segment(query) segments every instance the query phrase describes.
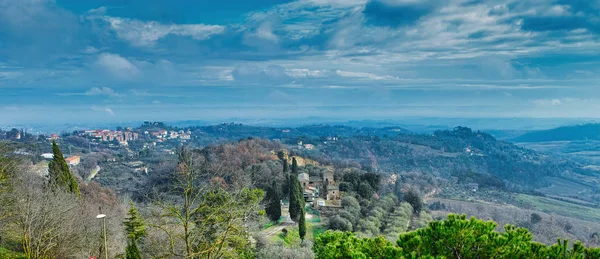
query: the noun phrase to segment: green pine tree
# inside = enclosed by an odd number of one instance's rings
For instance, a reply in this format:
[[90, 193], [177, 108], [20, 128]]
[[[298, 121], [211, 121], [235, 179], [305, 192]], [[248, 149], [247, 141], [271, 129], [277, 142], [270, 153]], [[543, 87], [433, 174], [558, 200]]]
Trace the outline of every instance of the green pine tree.
[[300, 214], [298, 225], [299, 229], [299, 235], [302, 241], [303, 240], [304, 240], [306, 233], [306, 229], [305, 214], [305, 210], [303, 207]]
[[49, 166], [48, 170], [49, 174], [49, 184], [53, 190], [64, 190], [69, 192], [74, 193], [79, 196], [80, 192], [77, 181], [70, 171], [68, 164], [67, 164], [63, 155], [57, 144], [53, 140], [52, 144], [53, 154], [53, 159], [49, 162]]
[[274, 180], [273, 179], [271, 186], [268, 190], [266, 194], [265, 199], [267, 202], [266, 212], [269, 217], [272, 221], [277, 221], [281, 216], [281, 205], [279, 192], [276, 181]]
[[422, 199], [417, 192], [411, 189], [407, 191], [404, 195], [404, 201], [408, 202], [412, 207], [413, 208], [413, 212], [418, 215], [421, 211], [423, 207], [423, 203]]
[[138, 240], [143, 237], [147, 234], [145, 225], [143, 219], [139, 215], [138, 211], [133, 202], [130, 202], [131, 206], [126, 219], [123, 223], [126, 231], [128, 240], [128, 244], [126, 248], [126, 259], [141, 259], [141, 253], [137, 245]]
[[556, 244], [549, 246], [533, 241], [533, 236], [527, 229], [506, 225], [503, 232], [496, 231], [497, 225], [494, 221], [485, 221], [473, 218], [467, 219], [465, 215], [456, 215], [450, 214], [446, 220], [432, 222], [426, 227], [409, 232], [401, 234], [395, 244], [382, 237], [370, 238], [359, 238], [350, 232], [338, 232], [328, 231], [316, 237], [313, 248], [316, 259], [359, 258], [375, 258], [379, 259], [388, 258], [496, 258], [501, 259], [524, 258], [540, 259], [557, 258], [578, 258], [583, 259], [600, 258], [600, 248], [586, 248], [579, 240], [570, 247], [567, 240], [559, 240]]
[[125, 258], [128, 259], [142, 259], [141, 253], [138, 247], [135, 243], [128, 243], [126, 250]]

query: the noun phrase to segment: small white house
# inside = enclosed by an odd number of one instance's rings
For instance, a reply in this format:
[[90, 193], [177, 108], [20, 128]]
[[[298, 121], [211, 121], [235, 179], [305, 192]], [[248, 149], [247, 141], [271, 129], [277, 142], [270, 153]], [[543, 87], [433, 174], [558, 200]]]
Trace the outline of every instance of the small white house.
[[45, 159], [53, 159], [53, 153], [45, 153], [41, 154], [41, 156]]

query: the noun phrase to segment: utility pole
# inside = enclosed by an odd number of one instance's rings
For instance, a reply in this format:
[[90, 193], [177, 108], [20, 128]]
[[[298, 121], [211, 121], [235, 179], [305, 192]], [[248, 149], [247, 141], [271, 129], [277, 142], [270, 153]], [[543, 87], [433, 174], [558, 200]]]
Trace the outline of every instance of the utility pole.
[[108, 259], [107, 241], [106, 224], [106, 215], [104, 214], [100, 214], [95, 217], [98, 219], [103, 219], [103, 233], [104, 249], [105, 257], [102, 259]]

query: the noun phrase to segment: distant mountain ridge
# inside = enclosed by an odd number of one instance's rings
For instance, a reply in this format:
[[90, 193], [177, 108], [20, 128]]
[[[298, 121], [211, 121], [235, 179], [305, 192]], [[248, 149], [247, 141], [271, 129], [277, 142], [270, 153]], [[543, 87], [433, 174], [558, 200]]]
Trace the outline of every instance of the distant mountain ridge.
[[566, 141], [589, 140], [600, 140], [600, 123], [590, 123], [588, 124], [584, 124], [569, 126], [565, 126], [546, 130], [534, 131], [526, 133], [516, 138], [512, 139], [512, 141], [517, 142], [536, 142], [559, 141]]

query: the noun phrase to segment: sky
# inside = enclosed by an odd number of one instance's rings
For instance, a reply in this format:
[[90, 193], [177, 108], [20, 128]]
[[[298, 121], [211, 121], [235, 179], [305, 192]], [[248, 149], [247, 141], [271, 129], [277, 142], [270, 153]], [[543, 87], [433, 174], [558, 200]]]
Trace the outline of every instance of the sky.
[[180, 0], [176, 1], [140, 0], [0, 0], [0, 124], [37, 123], [197, 120], [238, 118], [273, 119], [299, 119], [314, 116], [355, 119], [395, 119], [407, 116], [466, 118], [599, 118], [600, 112], [600, 0], [506, 0], [502, 1], [454, 0], [220, 0]]

